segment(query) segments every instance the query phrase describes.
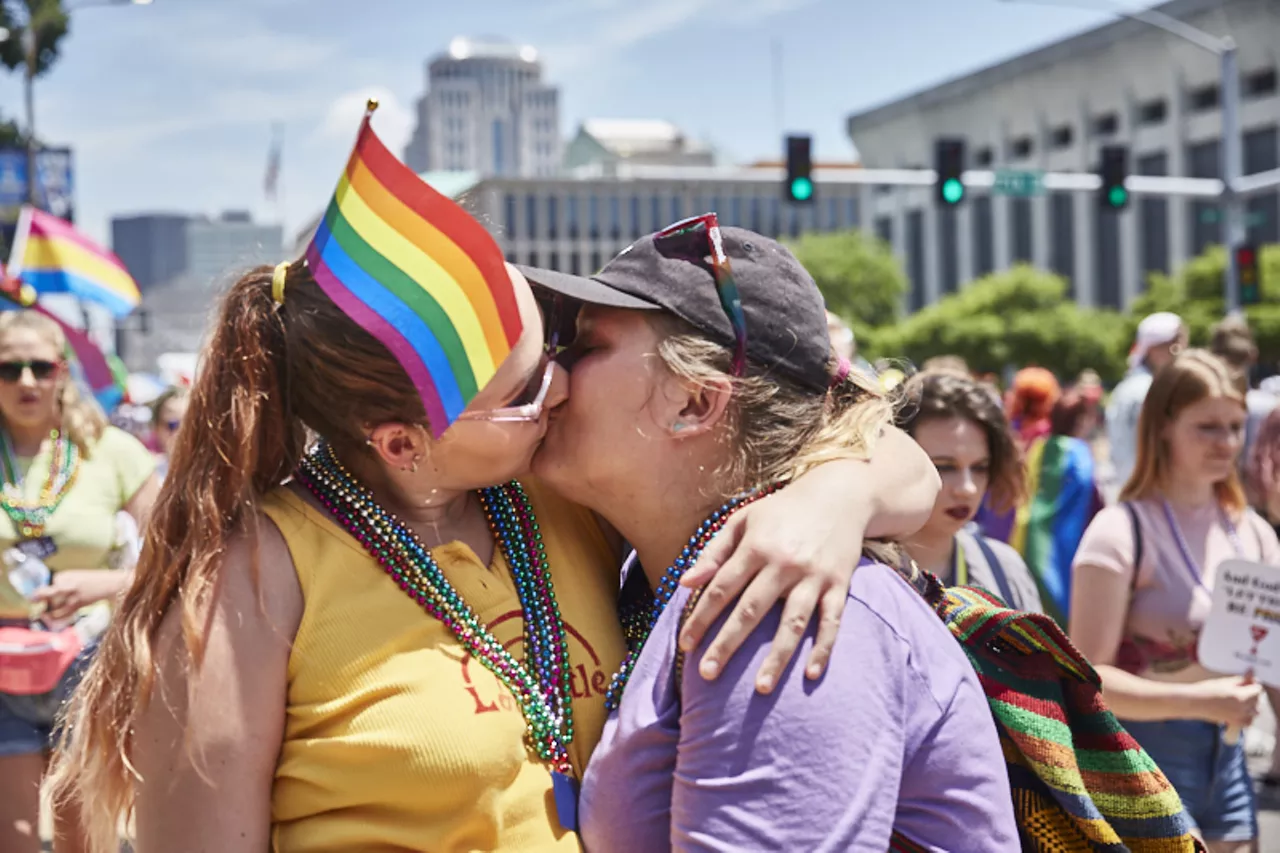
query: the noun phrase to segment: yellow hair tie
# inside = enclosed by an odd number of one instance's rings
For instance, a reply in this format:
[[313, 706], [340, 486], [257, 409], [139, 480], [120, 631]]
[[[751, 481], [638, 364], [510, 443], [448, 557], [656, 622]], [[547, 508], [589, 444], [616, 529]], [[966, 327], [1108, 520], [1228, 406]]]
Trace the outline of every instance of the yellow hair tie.
[[284, 305], [286, 280], [290, 262], [286, 261], [278, 264], [274, 270], [272, 282], [272, 297], [274, 302], [279, 305]]

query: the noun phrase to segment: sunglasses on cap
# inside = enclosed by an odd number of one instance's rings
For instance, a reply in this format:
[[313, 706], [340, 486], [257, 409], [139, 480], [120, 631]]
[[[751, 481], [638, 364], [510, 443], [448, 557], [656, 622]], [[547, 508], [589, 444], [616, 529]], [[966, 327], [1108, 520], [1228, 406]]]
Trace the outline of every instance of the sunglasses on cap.
[[25, 370], [30, 369], [34, 379], [38, 381], [47, 379], [55, 373], [60, 366], [60, 362], [41, 360], [19, 361], [15, 360], [0, 362], [0, 382], [13, 383], [20, 381]]
[[723, 247], [722, 237], [717, 215], [712, 211], [674, 223], [654, 235], [654, 242], [670, 242], [689, 237], [700, 242], [691, 260], [702, 260], [701, 241], [705, 240], [705, 255], [710, 261], [719, 299], [735, 335], [736, 345], [733, 363], [733, 376], [742, 376], [745, 368], [747, 343], [747, 329], [739, 292], [729, 259]]

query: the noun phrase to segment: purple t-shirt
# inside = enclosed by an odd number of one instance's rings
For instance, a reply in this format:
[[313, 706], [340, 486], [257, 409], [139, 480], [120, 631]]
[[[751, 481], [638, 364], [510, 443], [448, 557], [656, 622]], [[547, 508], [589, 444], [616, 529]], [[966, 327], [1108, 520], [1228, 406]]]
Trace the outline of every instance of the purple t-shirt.
[[[895, 828], [929, 850], [983, 853], [1019, 850], [1008, 778], [995, 727], [978, 679], [959, 644], [920, 596], [891, 568], [866, 563], [855, 573], [829, 672], [818, 682], [805, 679], [802, 665], [791, 665], [771, 696], [756, 695], [753, 682], [780, 622], [780, 606], [768, 616], [715, 682], [707, 682], [695, 671], [706, 644], [688, 657], [679, 692], [674, 685], [675, 638], [688, 591], [680, 590], [663, 613], [636, 664], [620, 708], [609, 719], [583, 779], [580, 834], [588, 853], [653, 853], [670, 850], [729, 851], [884, 851]], [[814, 638], [812, 624], [795, 660], [805, 661]]]

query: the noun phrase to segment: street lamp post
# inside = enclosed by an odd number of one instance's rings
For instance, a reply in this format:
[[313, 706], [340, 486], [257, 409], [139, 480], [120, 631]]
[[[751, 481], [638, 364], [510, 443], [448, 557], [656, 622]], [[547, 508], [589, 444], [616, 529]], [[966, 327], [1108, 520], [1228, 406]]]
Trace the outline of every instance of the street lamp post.
[[[1224, 295], [1227, 313], [1237, 313], [1240, 309], [1239, 272], [1234, 250], [1245, 239], [1245, 226], [1242, 197], [1237, 189], [1242, 170], [1241, 155], [1242, 142], [1239, 121], [1240, 85], [1237, 45], [1231, 37], [1217, 37], [1156, 9], [1126, 9], [1117, 6], [1114, 0], [1103, 0], [1106, 9], [1117, 15], [1142, 22], [1179, 37], [1217, 56], [1220, 63], [1220, 108], [1222, 119], [1222, 136], [1219, 150], [1223, 184], [1223, 189], [1220, 199], [1223, 240], [1227, 248], [1227, 256]], [[1004, 0], [1004, 2], [1023, 2], [1039, 5], [1066, 6], [1077, 8], [1098, 8], [1095, 4], [1072, 3], [1061, 0]]]
[[[34, 207], [40, 207], [38, 175], [38, 145], [35, 128], [34, 82], [38, 67], [38, 48], [37, 39], [38, 21], [28, 20], [20, 35], [24, 56], [24, 86], [27, 168], [27, 190], [28, 202]], [[67, 13], [87, 8], [113, 6], [140, 5], [150, 5], [154, 0], [86, 0], [88, 1], [64, 8]], [[7, 31], [3, 37], [10, 37]]]

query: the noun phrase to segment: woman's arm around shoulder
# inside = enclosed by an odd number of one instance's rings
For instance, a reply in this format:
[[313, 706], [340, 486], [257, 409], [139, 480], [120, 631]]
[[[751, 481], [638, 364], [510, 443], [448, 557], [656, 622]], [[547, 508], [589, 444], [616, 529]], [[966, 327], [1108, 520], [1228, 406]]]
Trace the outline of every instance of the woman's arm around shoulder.
[[227, 546], [208, 605], [195, 617], [205, 646], [199, 667], [189, 665], [184, 652], [179, 605], [172, 606], [159, 627], [155, 653], [157, 678], [150, 702], [139, 718], [134, 739], [134, 762], [140, 775], [136, 811], [137, 853], [165, 853], [178, 850], [229, 853], [264, 853], [270, 845], [272, 783], [284, 733], [290, 648], [302, 615], [303, 599], [288, 547], [276, 526], [264, 517], [260, 518], [256, 556], [253, 537], [242, 534]]

